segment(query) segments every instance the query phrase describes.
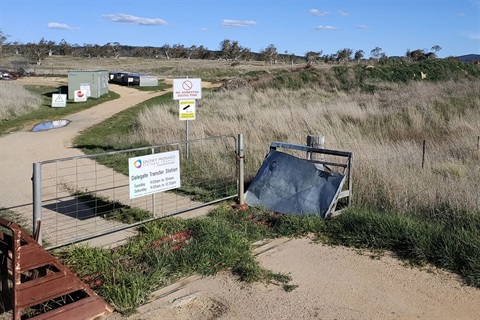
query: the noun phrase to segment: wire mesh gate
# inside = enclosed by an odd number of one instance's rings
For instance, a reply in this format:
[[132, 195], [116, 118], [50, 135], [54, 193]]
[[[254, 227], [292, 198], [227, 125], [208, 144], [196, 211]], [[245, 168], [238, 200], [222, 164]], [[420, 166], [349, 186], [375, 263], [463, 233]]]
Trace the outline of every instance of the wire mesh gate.
[[[47, 250], [121, 231], [133, 232], [131, 227], [156, 219], [205, 208], [212, 204], [237, 197], [243, 198], [243, 136], [238, 137], [230, 136], [214, 137], [140, 148], [38, 162], [33, 164], [33, 189], [34, 233], [39, 231], [39, 244], [44, 240], [47, 244]], [[130, 180], [128, 174], [128, 158], [167, 152], [179, 149], [180, 159], [180, 188], [173, 190], [130, 199]]]

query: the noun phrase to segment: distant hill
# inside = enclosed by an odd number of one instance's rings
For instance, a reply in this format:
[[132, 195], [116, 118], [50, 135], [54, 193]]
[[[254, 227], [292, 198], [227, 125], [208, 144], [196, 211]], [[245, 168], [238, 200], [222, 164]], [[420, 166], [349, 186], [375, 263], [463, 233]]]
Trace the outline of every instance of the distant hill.
[[478, 54], [467, 54], [469, 55], [458, 56], [456, 57], [459, 61], [468, 63], [472, 63], [476, 61], [480, 61], [480, 55]]

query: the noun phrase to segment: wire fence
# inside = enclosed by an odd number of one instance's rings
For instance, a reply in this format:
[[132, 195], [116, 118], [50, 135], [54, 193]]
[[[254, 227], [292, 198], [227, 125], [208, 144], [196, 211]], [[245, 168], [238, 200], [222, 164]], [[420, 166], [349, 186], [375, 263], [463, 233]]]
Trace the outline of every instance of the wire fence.
[[355, 196], [355, 205], [373, 207], [399, 213], [409, 213], [413, 212], [429, 215], [451, 214], [466, 212], [478, 212], [480, 205], [480, 136], [474, 135], [467, 136], [446, 136], [435, 139], [427, 139], [415, 141], [380, 141], [376, 144], [344, 145], [327, 141], [326, 145], [331, 148], [340, 147], [349, 150], [353, 150], [355, 154], [355, 169], [353, 173]]
[[[190, 215], [203, 214], [209, 205], [236, 197], [239, 183], [237, 172], [237, 138], [232, 136], [216, 137], [98, 154], [51, 160], [34, 164], [34, 197], [33, 201], [34, 223], [34, 232], [40, 230], [39, 242], [45, 241], [48, 249], [99, 237], [103, 235], [124, 232], [118, 236], [121, 240], [134, 232], [132, 227], [155, 219], [186, 213]], [[143, 184], [132, 185], [135, 178], [129, 175], [129, 159], [153, 155], [169, 154], [178, 150], [179, 159], [179, 176], [178, 187], [161, 192], [131, 197], [136, 188], [141, 188]], [[163, 186], [173, 182], [163, 181]], [[42, 221], [39, 229], [37, 221]], [[162, 179], [151, 180], [156, 183]]]

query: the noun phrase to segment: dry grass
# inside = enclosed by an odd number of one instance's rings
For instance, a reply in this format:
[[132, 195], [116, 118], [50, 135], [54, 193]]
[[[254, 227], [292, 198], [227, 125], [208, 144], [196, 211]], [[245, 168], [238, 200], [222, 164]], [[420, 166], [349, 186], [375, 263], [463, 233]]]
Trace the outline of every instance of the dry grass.
[[[355, 151], [354, 183], [356, 204], [367, 207], [372, 206], [400, 212], [419, 212], [435, 214], [444, 208], [477, 211], [480, 206], [480, 192], [478, 186], [480, 179], [480, 156], [477, 141], [480, 131], [480, 81], [413, 82], [409, 84], [381, 83], [381, 88], [371, 95], [353, 90], [348, 93], [336, 90], [334, 85], [324, 81], [317, 87], [313, 86], [296, 90], [268, 88], [268, 83], [261, 83], [264, 77], [254, 82], [265, 89], [246, 88], [234, 91], [204, 92], [202, 100], [197, 101], [197, 120], [190, 122], [190, 139], [241, 133], [245, 135], [247, 175], [251, 178], [260, 165], [271, 141], [280, 141], [304, 144], [308, 134], [325, 135], [327, 148]], [[126, 71], [154, 74], [161, 78], [200, 77], [206, 81], [216, 81], [241, 76], [253, 77], [257, 74], [274, 74], [286, 66], [267, 67], [261, 62], [243, 62], [234, 67], [227, 61], [178, 60], [132, 58], [110, 59], [90, 59], [66, 57], [52, 57], [34, 71], [40, 74], [66, 74], [67, 70], [84, 69], [106, 69], [110, 71]], [[178, 120], [178, 102], [172, 101], [140, 113], [134, 126], [136, 133], [117, 138], [120, 145], [126, 140], [127, 145], [146, 142], [154, 144], [185, 140], [185, 123]], [[422, 142], [426, 140], [426, 166], [422, 169]], [[333, 78], [328, 69], [318, 74]]]
[[[385, 90], [372, 94], [357, 93], [351, 94], [326, 92], [320, 89], [284, 90], [267, 89], [258, 91], [252, 90], [218, 92], [205, 94], [197, 111], [197, 120], [191, 123], [190, 138], [198, 138], [226, 134], [244, 133], [250, 178], [259, 166], [272, 140], [304, 144], [308, 134], [325, 135], [328, 148], [355, 151], [354, 185], [357, 204], [366, 207], [372, 206], [398, 212], [417, 212], [430, 215], [437, 214], [439, 210], [478, 210], [480, 206], [480, 192], [478, 186], [480, 179], [479, 151], [476, 144], [477, 138], [480, 133], [480, 83], [464, 82], [427, 83], [418, 82], [407, 85], [392, 84]], [[154, 143], [183, 140], [185, 131], [183, 123], [179, 122], [177, 113], [178, 105], [173, 102], [146, 111], [138, 116], [137, 139]], [[426, 163], [422, 170], [422, 141], [426, 139]], [[451, 101], [461, 101], [461, 105]]]
[[216, 81], [257, 71], [265, 72], [267, 68], [270, 71], [285, 68], [285, 65], [272, 66], [266, 67], [264, 62], [256, 61], [241, 62], [232, 66], [232, 62], [217, 60], [159, 59], [137, 58], [132, 58], [122, 57], [118, 59], [104, 58], [85, 58], [65, 56], [53, 56], [47, 57], [41, 66], [30, 65], [26, 62], [21, 63], [14, 57], [7, 58], [3, 63], [8, 68], [13, 69], [16, 67], [21, 67], [28, 71], [33, 72], [38, 75], [67, 75], [68, 71], [75, 70], [104, 70], [120, 72], [127, 72], [156, 75], [160, 78], [200, 77], [204, 80], [209, 81]]
[[25, 89], [23, 86], [19, 85], [12, 81], [0, 81], [0, 96], [2, 97], [0, 100], [0, 120], [5, 120], [27, 114], [36, 109], [40, 108], [42, 104], [42, 100], [39, 96], [32, 93]]

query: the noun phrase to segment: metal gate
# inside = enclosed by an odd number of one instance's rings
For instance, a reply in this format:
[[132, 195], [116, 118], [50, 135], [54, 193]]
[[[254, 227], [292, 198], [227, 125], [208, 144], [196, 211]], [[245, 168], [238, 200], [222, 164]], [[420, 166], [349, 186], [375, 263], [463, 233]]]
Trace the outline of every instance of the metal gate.
[[[243, 136], [239, 135], [214, 137], [104, 153], [44, 161], [33, 164], [33, 221], [34, 233], [39, 233], [39, 243], [45, 240], [47, 250], [115, 233], [120, 240], [135, 232], [132, 227], [152, 220], [185, 213], [192, 215], [205, 213], [209, 205], [237, 197], [243, 200]], [[180, 159], [180, 188], [172, 190], [130, 199], [130, 180], [128, 176], [128, 158], [167, 152], [179, 149]]]

